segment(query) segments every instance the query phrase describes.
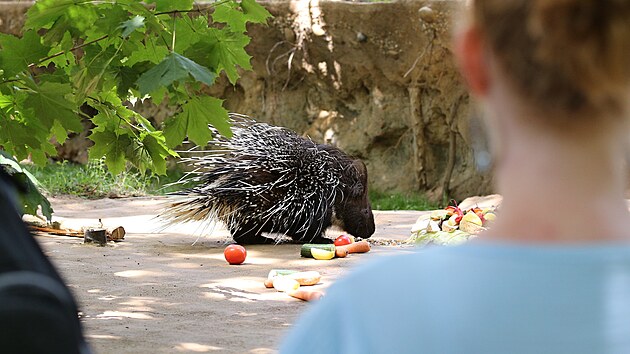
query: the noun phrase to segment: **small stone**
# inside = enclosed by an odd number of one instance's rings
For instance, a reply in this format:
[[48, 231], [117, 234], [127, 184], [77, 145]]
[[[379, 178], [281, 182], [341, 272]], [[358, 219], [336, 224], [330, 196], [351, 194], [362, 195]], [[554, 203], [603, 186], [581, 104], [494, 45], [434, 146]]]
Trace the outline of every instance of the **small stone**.
[[322, 26], [318, 24], [314, 24], [311, 28], [312, 29], [312, 33], [317, 36], [322, 36], [326, 33]]
[[357, 32], [357, 37], [356, 37], [358, 42], [362, 43], [366, 42], [368, 38], [365, 34], [361, 32]]
[[427, 23], [431, 23], [435, 22], [436, 18], [436, 14], [435, 13], [430, 7], [426, 6], [425, 6], [421, 8], [420, 8], [418, 12], [421, 19], [423, 21]]

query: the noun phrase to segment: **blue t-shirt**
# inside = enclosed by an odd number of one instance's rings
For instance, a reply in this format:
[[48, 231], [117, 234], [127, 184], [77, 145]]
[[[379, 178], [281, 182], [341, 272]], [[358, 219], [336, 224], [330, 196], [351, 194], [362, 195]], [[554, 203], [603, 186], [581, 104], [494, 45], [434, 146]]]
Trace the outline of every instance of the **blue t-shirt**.
[[290, 332], [281, 347], [280, 353], [535, 353], [630, 353], [630, 245], [566, 246], [530, 246], [471, 242], [460, 246], [433, 248], [377, 260], [356, 270], [333, 285], [323, 299], [309, 308]]

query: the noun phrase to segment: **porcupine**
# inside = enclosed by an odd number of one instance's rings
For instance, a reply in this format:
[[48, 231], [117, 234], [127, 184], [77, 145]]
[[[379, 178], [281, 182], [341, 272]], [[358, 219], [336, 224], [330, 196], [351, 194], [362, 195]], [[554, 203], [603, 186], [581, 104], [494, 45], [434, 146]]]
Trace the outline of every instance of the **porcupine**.
[[264, 237], [262, 233], [287, 235], [298, 242], [327, 243], [333, 242], [324, 237], [324, 231], [334, 223], [352, 235], [362, 238], [369, 238], [375, 231], [374, 219], [367, 193], [367, 168], [360, 159], [353, 159], [339, 149], [330, 145], [318, 144], [287, 129], [253, 121], [246, 116], [231, 114], [233, 137], [227, 140], [214, 131], [214, 139], [209, 143], [217, 148], [187, 159], [195, 168], [191, 178], [198, 184], [172, 195], [175, 199], [160, 217], [171, 223], [217, 219], [226, 225], [236, 243], [243, 244], [277, 243], [278, 237]]

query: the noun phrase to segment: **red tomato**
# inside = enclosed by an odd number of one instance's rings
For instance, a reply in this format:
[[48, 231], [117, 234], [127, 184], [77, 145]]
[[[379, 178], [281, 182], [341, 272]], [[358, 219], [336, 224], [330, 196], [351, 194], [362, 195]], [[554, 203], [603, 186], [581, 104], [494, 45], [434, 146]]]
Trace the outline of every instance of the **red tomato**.
[[235, 265], [243, 263], [245, 261], [247, 253], [245, 248], [243, 246], [237, 245], [232, 244], [227, 246], [224, 251], [224, 256], [228, 263], [232, 265]]
[[352, 239], [349, 236], [345, 235], [341, 235], [335, 239], [334, 244], [336, 246], [340, 246], [347, 245], [352, 243]]

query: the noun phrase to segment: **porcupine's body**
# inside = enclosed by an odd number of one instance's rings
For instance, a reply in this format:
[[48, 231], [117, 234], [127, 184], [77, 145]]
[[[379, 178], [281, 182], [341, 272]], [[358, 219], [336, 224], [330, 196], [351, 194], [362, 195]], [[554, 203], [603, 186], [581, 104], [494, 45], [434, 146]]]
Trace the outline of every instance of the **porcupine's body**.
[[373, 216], [367, 194], [367, 169], [361, 160], [353, 159], [335, 147], [317, 144], [287, 129], [255, 122], [233, 114], [233, 139], [216, 138], [212, 143], [220, 148], [203, 156], [190, 158], [188, 162], [195, 165], [194, 179], [199, 183], [194, 187], [175, 193], [176, 199], [161, 217], [173, 223], [195, 220], [217, 219], [225, 223], [235, 241], [242, 244], [267, 243], [276, 240], [262, 236], [262, 232], [288, 235], [296, 241], [318, 243], [331, 242], [323, 237], [324, 230], [335, 223], [354, 236], [365, 238], [371, 237], [375, 229]]

